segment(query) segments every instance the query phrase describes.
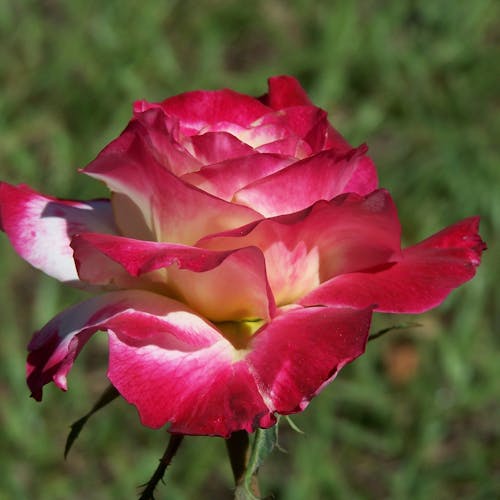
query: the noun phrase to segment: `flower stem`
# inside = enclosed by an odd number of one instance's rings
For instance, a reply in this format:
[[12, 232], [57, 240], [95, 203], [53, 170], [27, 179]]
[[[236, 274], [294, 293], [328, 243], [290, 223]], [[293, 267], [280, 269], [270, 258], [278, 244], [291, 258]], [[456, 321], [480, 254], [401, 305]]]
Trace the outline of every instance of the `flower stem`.
[[[226, 441], [226, 445], [230, 461], [236, 488], [245, 482], [245, 474], [250, 455], [250, 442], [248, 433], [245, 431], [237, 431], [232, 433], [230, 437]], [[255, 497], [260, 498], [260, 490], [256, 473], [252, 477], [250, 487], [251, 492]]]
[[159, 461], [159, 465], [150, 479], [145, 485], [140, 497], [139, 500], [154, 500], [154, 491], [158, 483], [163, 480], [163, 477], [167, 468], [170, 464], [178, 449], [185, 435], [181, 435], [171, 434], [167, 447], [162, 457]]

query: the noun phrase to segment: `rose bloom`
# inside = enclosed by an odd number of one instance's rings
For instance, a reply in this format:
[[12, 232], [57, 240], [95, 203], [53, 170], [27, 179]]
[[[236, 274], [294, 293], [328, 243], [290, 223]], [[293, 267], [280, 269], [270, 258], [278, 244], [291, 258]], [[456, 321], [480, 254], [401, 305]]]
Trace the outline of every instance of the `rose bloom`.
[[107, 184], [111, 192], [110, 200], [70, 201], [45, 196], [24, 185], [0, 184], [1, 225], [16, 251], [31, 264], [67, 284], [104, 293], [64, 311], [35, 334], [29, 346], [28, 383], [34, 397], [40, 401], [43, 386], [51, 381], [66, 391], [66, 377], [78, 353], [96, 331], [106, 331], [109, 339], [109, 379], [125, 400], [136, 406], [143, 424], [155, 428], [168, 424], [171, 433], [229, 436], [233, 431], [272, 427], [278, 414], [299, 413], [337, 374], [340, 369], [364, 352], [373, 311], [417, 314], [440, 304], [451, 290], [473, 277], [485, 246], [477, 234], [478, 218], [469, 218], [447, 228], [416, 245], [401, 250], [401, 230], [394, 204], [388, 192], [378, 188], [376, 172], [365, 145], [354, 149], [329, 123], [326, 112], [313, 105], [295, 78], [284, 76], [270, 78], [268, 93], [258, 99], [229, 90], [187, 92], [159, 103], [135, 102], [133, 117], [124, 132], [107, 146], [82, 172]]

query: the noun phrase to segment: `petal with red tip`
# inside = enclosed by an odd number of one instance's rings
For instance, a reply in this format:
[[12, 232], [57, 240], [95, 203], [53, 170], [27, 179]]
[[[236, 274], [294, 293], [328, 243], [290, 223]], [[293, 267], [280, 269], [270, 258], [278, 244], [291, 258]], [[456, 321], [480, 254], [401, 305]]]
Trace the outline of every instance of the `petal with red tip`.
[[275, 122], [280, 123], [289, 130], [288, 136], [293, 134], [307, 142], [313, 152], [318, 152], [324, 149], [327, 137], [328, 122], [327, 119], [327, 113], [319, 108], [312, 106], [294, 106], [263, 116], [258, 123], [262, 124]]
[[228, 436], [232, 431], [244, 429], [250, 432], [260, 426], [267, 427], [276, 422], [259, 393], [252, 375], [233, 347], [216, 328], [177, 302], [159, 295], [143, 291], [113, 292], [105, 296], [91, 299], [66, 311], [55, 318], [36, 334], [29, 346], [28, 369], [28, 383], [35, 398], [41, 400], [43, 385], [51, 381], [65, 391], [67, 386], [66, 377], [77, 355], [93, 333], [99, 330], [109, 331], [110, 357], [108, 375], [111, 381], [125, 399], [136, 406], [144, 425], [157, 428], [171, 422], [170, 431], [186, 434], [202, 434]]
[[108, 331], [110, 354], [108, 377], [125, 399], [136, 406], [144, 425], [157, 428], [171, 422], [170, 431], [176, 433], [228, 436], [232, 432], [243, 429], [250, 432], [259, 427], [269, 427], [275, 423], [274, 412], [291, 413], [299, 411], [333, 378], [340, 368], [363, 352], [368, 332], [371, 310], [360, 311], [348, 308], [315, 308], [287, 311], [254, 335], [247, 350], [239, 351], [213, 326], [176, 301], [148, 292], [135, 290], [111, 293], [82, 303], [57, 316], [35, 335], [29, 346], [28, 368], [28, 383], [35, 398], [41, 399], [43, 386], [52, 380], [65, 391], [67, 387], [66, 377], [77, 355], [93, 333], [99, 330]]
[[216, 435], [226, 437], [237, 429], [252, 432], [259, 427], [269, 427], [277, 421], [262, 398], [246, 363], [238, 358], [233, 347], [223, 339], [207, 347], [189, 351], [165, 349], [162, 345], [168, 325], [152, 328], [147, 324], [140, 335], [129, 336], [119, 327], [110, 332], [110, 359], [109, 378], [126, 400], [137, 407], [143, 424], [156, 429], [170, 422], [169, 432], [192, 435]]
[[204, 164], [193, 154], [191, 140], [180, 131], [179, 121], [176, 117], [168, 116], [160, 105], [141, 105], [145, 103], [137, 102], [134, 106], [134, 118], [122, 135], [110, 144], [104, 151], [110, 153], [114, 150], [119, 152], [128, 150], [127, 142], [131, 141], [125, 136], [129, 135], [132, 139], [136, 134], [150, 146], [150, 150], [157, 161], [175, 175], [180, 176], [192, 171], [198, 170]]
[[418, 244], [404, 250], [401, 261], [391, 265], [370, 271], [341, 275], [325, 283], [300, 301], [304, 305], [327, 304], [344, 304], [362, 307], [368, 304], [378, 304], [375, 310], [383, 312], [406, 313], [419, 313], [437, 306], [445, 299], [452, 290], [472, 278], [480, 262], [481, 254], [486, 247], [477, 232], [480, 218], [474, 217], [462, 221], [439, 232]]
[[111, 207], [109, 200], [76, 201], [58, 199], [42, 195], [25, 185], [15, 186], [5, 183], [0, 183], [0, 210], [3, 230], [9, 238], [15, 250], [30, 264], [61, 281], [77, 285], [79, 281], [73, 259], [73, 252], [70, 246], [70, 240], [74, 234], [84, 231], [96, 231], [106, 233], [116, 233]]

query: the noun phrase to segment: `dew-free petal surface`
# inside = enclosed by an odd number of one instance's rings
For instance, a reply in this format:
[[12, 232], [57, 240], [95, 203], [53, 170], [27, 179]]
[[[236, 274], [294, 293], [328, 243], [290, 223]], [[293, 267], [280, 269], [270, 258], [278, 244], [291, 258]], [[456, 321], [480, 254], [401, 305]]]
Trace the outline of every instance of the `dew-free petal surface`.
[[0, 211], [3, 231], [7, 234], [12, 245], [19, 255], [35, 267], [59, 280], [76, 286], [80, 285], [78, 276], [73, 259], [73, 251], [70, 246], [71, 237], [78, 232], [91, 231], [115, 234], [117, 230], [114, 223], [110, 200], [75, 201], [58, 199], [41, 194], [24, 185], [15, 186], [1, 182], [0, 187]]
[[304, 305], [329, 304], [346, 304], [361, 307], [371, 304], [377, 304], [375, 311], [401, 313], [419, 313], [437, 306], [448, 296], [450, 292], [473, 277], [480, 262], [481, 254], [486, 248], [478, 233], [479, 218], [473, 217], [459, 222], [439, 232], [418, 244], [403, 250], [402, 259], [395, 264], [365, 272], [340, 275], [323, 284], [300, 301]]
[[267, 217], [296, 212], [310, 206], [318, 200], [330, 200], [336, 196], [346, 192], [355, 192], [362, 195], [367, 194], [377, 188], [377, 179], [375, 171], [370, 159], [365, 156], [366, 148], [361, 147], [345, 155], [339, 155], [332, 150], [327, 150], [305, 159], [294, 163], [287, 167], [247, 186], [236, 193], [234, 198], [237, 203], [241, 203], [253, 208]]
[[[133, 239], [95, 234], [83, 234], [74, 238], [72, 243], [81, 278], [88, 281], [96, 280], [98, 284], [113, 280], [119, 283], [123, 276], [116, 268], [116, 262], [130, 275], [136, 277], [164, 269], [164, 274], [151, 274], [151, 288], [156, 289], [163, 276], [164, 291], [188, 304], [198, 312], [213, 321], [230, 321], [253, 318], [268, 319], [274, 314], [274, 300], [267, 281], [265, 262], [261, 251], [255, 247], [242, 248], [226, 251], [216, 251], [182, 245], [142, 241]], [[144, 280], [136, 286], [143, 288], [147, 285]], [[104, 261], [103, 255], [109, 259]]]

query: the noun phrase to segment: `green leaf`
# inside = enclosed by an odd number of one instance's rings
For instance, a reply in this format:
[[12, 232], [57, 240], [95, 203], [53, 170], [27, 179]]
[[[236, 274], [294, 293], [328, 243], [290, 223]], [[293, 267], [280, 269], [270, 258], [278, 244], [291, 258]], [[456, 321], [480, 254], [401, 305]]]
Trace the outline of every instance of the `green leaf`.
[[71, 425], [71, 429], [66, 441], [64, 456], [66, 458], [74, 442], [89, 418], [100, 409], [107, 405], [119, 396], [119, 392], [111, 385], [109, 385], [91, 409], [86, 415], [75, 422]]
[[267, 429], [258, 429], [255, 434], [250, 451], [250, 455], [242, 482], [236, 487], [235, 496], [235, 500], [259, 500], [260, 497], [256, 496], [255, 491], [256, 477], [258, 470], [265, 460], [277, 446], [278, 434], [278, 426], [277, 424], [272, 427]]
[[252, 444], [250, 456], [244, 479], [249, 480], [252, 476], [256, 474], [259, 468], [267, 457], [268, 457], [277, 445], [278, 437], [278, 426], [277, 424], [272, 427], [265, 429], [258, 429], [255, 434], [255, 437]]
[[300, 434], [304, 434], [306, 433], [295, 424], [295, 423], [289, 415], [286, 415], [285, 418], [289, 426], [296, 432]]

